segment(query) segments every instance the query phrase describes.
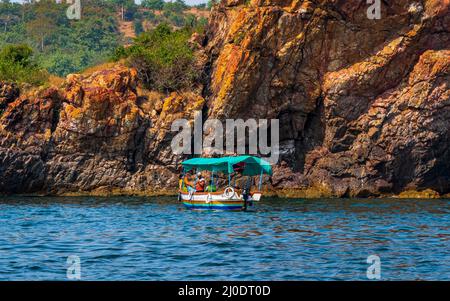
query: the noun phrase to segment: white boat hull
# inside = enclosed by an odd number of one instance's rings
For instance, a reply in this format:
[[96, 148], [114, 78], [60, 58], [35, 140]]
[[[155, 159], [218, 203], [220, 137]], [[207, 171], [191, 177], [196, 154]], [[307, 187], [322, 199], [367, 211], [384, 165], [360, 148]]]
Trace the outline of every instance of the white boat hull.
[[248, 204], [251, 204], [251, 202], [260, 200], [262, 194], [259, 192], [252, 193], [247, 200], [247, 204], [244, 200], [243, 195], [238, 192], [229, 193], [221, 192], [199, 192], [192, 193], [184, 192], [180, 192], [180, 196], [181, 200], [185, 206], [191, 209], [214, 209], [223, 210], [245, 210]]

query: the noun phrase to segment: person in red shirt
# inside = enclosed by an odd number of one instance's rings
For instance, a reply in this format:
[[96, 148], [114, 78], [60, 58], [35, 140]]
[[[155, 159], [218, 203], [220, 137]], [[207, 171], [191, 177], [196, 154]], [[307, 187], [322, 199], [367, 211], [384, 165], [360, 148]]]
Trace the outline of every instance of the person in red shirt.
[[205, 191], [206, 181], [203, 177], [200, 171], [199, 173], [198, 171], [197, 176], [197, 180], [195, 190], [196, 188], [196, 192], [203, 192]]

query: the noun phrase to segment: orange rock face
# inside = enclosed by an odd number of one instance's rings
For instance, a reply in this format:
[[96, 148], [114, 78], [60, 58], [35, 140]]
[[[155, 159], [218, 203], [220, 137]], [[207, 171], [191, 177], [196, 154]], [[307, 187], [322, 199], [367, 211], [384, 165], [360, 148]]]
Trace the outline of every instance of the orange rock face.
[[19, 95], [19, 90], [17, 86], [18, 85], [8, 83], [0, 82], [0, 111], [2, 111], [6, 108], [8, 104], [16, 99]]
[[59, 109], [61, 105], [61, 98], [58, 90], [54, 89], [47, 89], [24, 95], [10, 103], [2, 114], [0, 118], [0, 191], [9, 193], [11, 192], [20, 193], [41, 190], [46, 180], [46, 172], [45, 162], [46, 152], [50, 147], [52, 138], [52, 134], [57, 124]]
[[209, 98], [207, 102], [208, 116], [220, 118], [279, 118], [282, 157], [270, 184], [278, 188], [291, 188], [326, 187], [332, 196], [368, 196], [399, 192], [408, 189], [433, 189], [442, 193], [450, 190], [449, 153], [449, 124], [448, 90], [450, 7], [449, 1], [398, 1], [381, 4], [381, 19], [370, 20], [367, 16], [368, 5], [363, 1], [322, 1], [256, 0], [248, 3], [232, 1], [224, 2], [213, 11], [208, 36], [207, 52], [214, 59], [211, 70]]
[[76, 75], [69, 75], [64, 86], [60, 89], [52, 88], [37, 92], [33, 95], [22, 96], [9, 104], [0, 120], [1, 137], [0, 154], [2, 161], [1, 170], [0, 191], [11, 193], [33, 192], [57, 194], [66, 193], [132, 193], [147, 191], [160, 191], [166, 188], [174, 189], [166, 184], [176, 184], [178, 175], [176, 168], [179, 158], [171, 153], [170, 142], [175, 133], [171, 132], [171, 123], [178, 118], [192, 119], [194, 110], [202, 110], [204, 99], [192, 92], [174, 93], [166, 97], [154, 92], [138, 94], [136, 71], [122, 66], [118, 66], [111, 69], [96, 72], [88, 76]]
[[176, 133], [171, 131], [172, 122], [180, 118], [192, 120], [195, 111], [202, 111], [204, 119], [279, 119], [281, 156], [271, 179], [265, 183], [272, 189], [296, 196], [374, 196], [415, 191], [435, 191], [442, 195], [450, 192], [450, 99], [449, 95], [450, 37], [450, 0], [406, 1], [381, 1], [381, 20], [367, 18], [368, 3], [362, 0], [251, 0], [226, 0], [213, 9], [205, 37], [195, 36], [189, 42], [198, 53], [198, 65], [203, 66], [206, 76], [190, 91], [181, 91], [166, 95], [140, 88], [135, 71], [119, 65], [87, 76], [69, 75], [63, 87], [40, 90], [33, 94], [17, 96], [18, 92], [10, 85], [0, 84], [0, 99], [3, 110], [0, 120], [0, 192], [26, 192], [65, 193], [69, 192], [132, 193], [172, 190], [177, 187], [177, 170], [183, 157], [174, 155], [169, 144]]

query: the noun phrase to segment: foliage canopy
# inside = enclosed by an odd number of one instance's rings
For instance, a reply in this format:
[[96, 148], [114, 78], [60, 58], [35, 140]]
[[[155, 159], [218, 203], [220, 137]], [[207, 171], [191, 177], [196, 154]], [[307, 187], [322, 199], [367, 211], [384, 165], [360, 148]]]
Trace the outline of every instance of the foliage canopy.
[[194, 65], [194, 55], [193, 51], [189, 46], [188, 41], [194, 30], [187, 28], [178, 30], [174, 30], [167, 24], [160, 24], [154, 30], [143, 33], [136, 38], [133, 45], [127, 48], [121, 47], [117, 49], [114, 58], [117, 60], [125, 58], [130, 65], [137, 69], [141, 80], [148, 88], [164, 92], [168, 92], [185, 88], [191, 86], [193, 81], [197, 75]]

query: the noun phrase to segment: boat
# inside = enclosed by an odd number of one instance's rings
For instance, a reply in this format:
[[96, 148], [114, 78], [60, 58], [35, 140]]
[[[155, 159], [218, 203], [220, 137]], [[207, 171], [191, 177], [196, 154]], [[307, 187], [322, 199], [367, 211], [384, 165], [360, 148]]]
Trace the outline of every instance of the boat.
[[[253, 202], [261, 200], [262, 194], [261, 190], [263, 174], [272, 175], [272, 168], [270, 164], [262, 158], [251, 156], [236, 156], [234, 157], [208, 158], [194, 158], [182, 162], [183, 170], [183, 178], [186, 173], [194, 171], [196, 172], [207, 171], [211, 171], [211, 177], [210, 184], [205, 192], [198, 192], [192, 189], [188, 192], [182, 180], [179, 193], [179, 199], [188, 209], [207, 210], [221, 210], [244, 211], [253, 206]], [[216, 187], [218, 178], [214, 176], [220, 173], [228, 176], [228, 185], [222, 190], [215, 191], [214, 187]], [[239, 188], [232, 184], [231, 178], [233, 174], [236, 181], [237, 174], [247, 178], [245, 187]], [[254, 176], [259, 176], [259, 184], [257, 190], [253, 191], [251, 185]]]

